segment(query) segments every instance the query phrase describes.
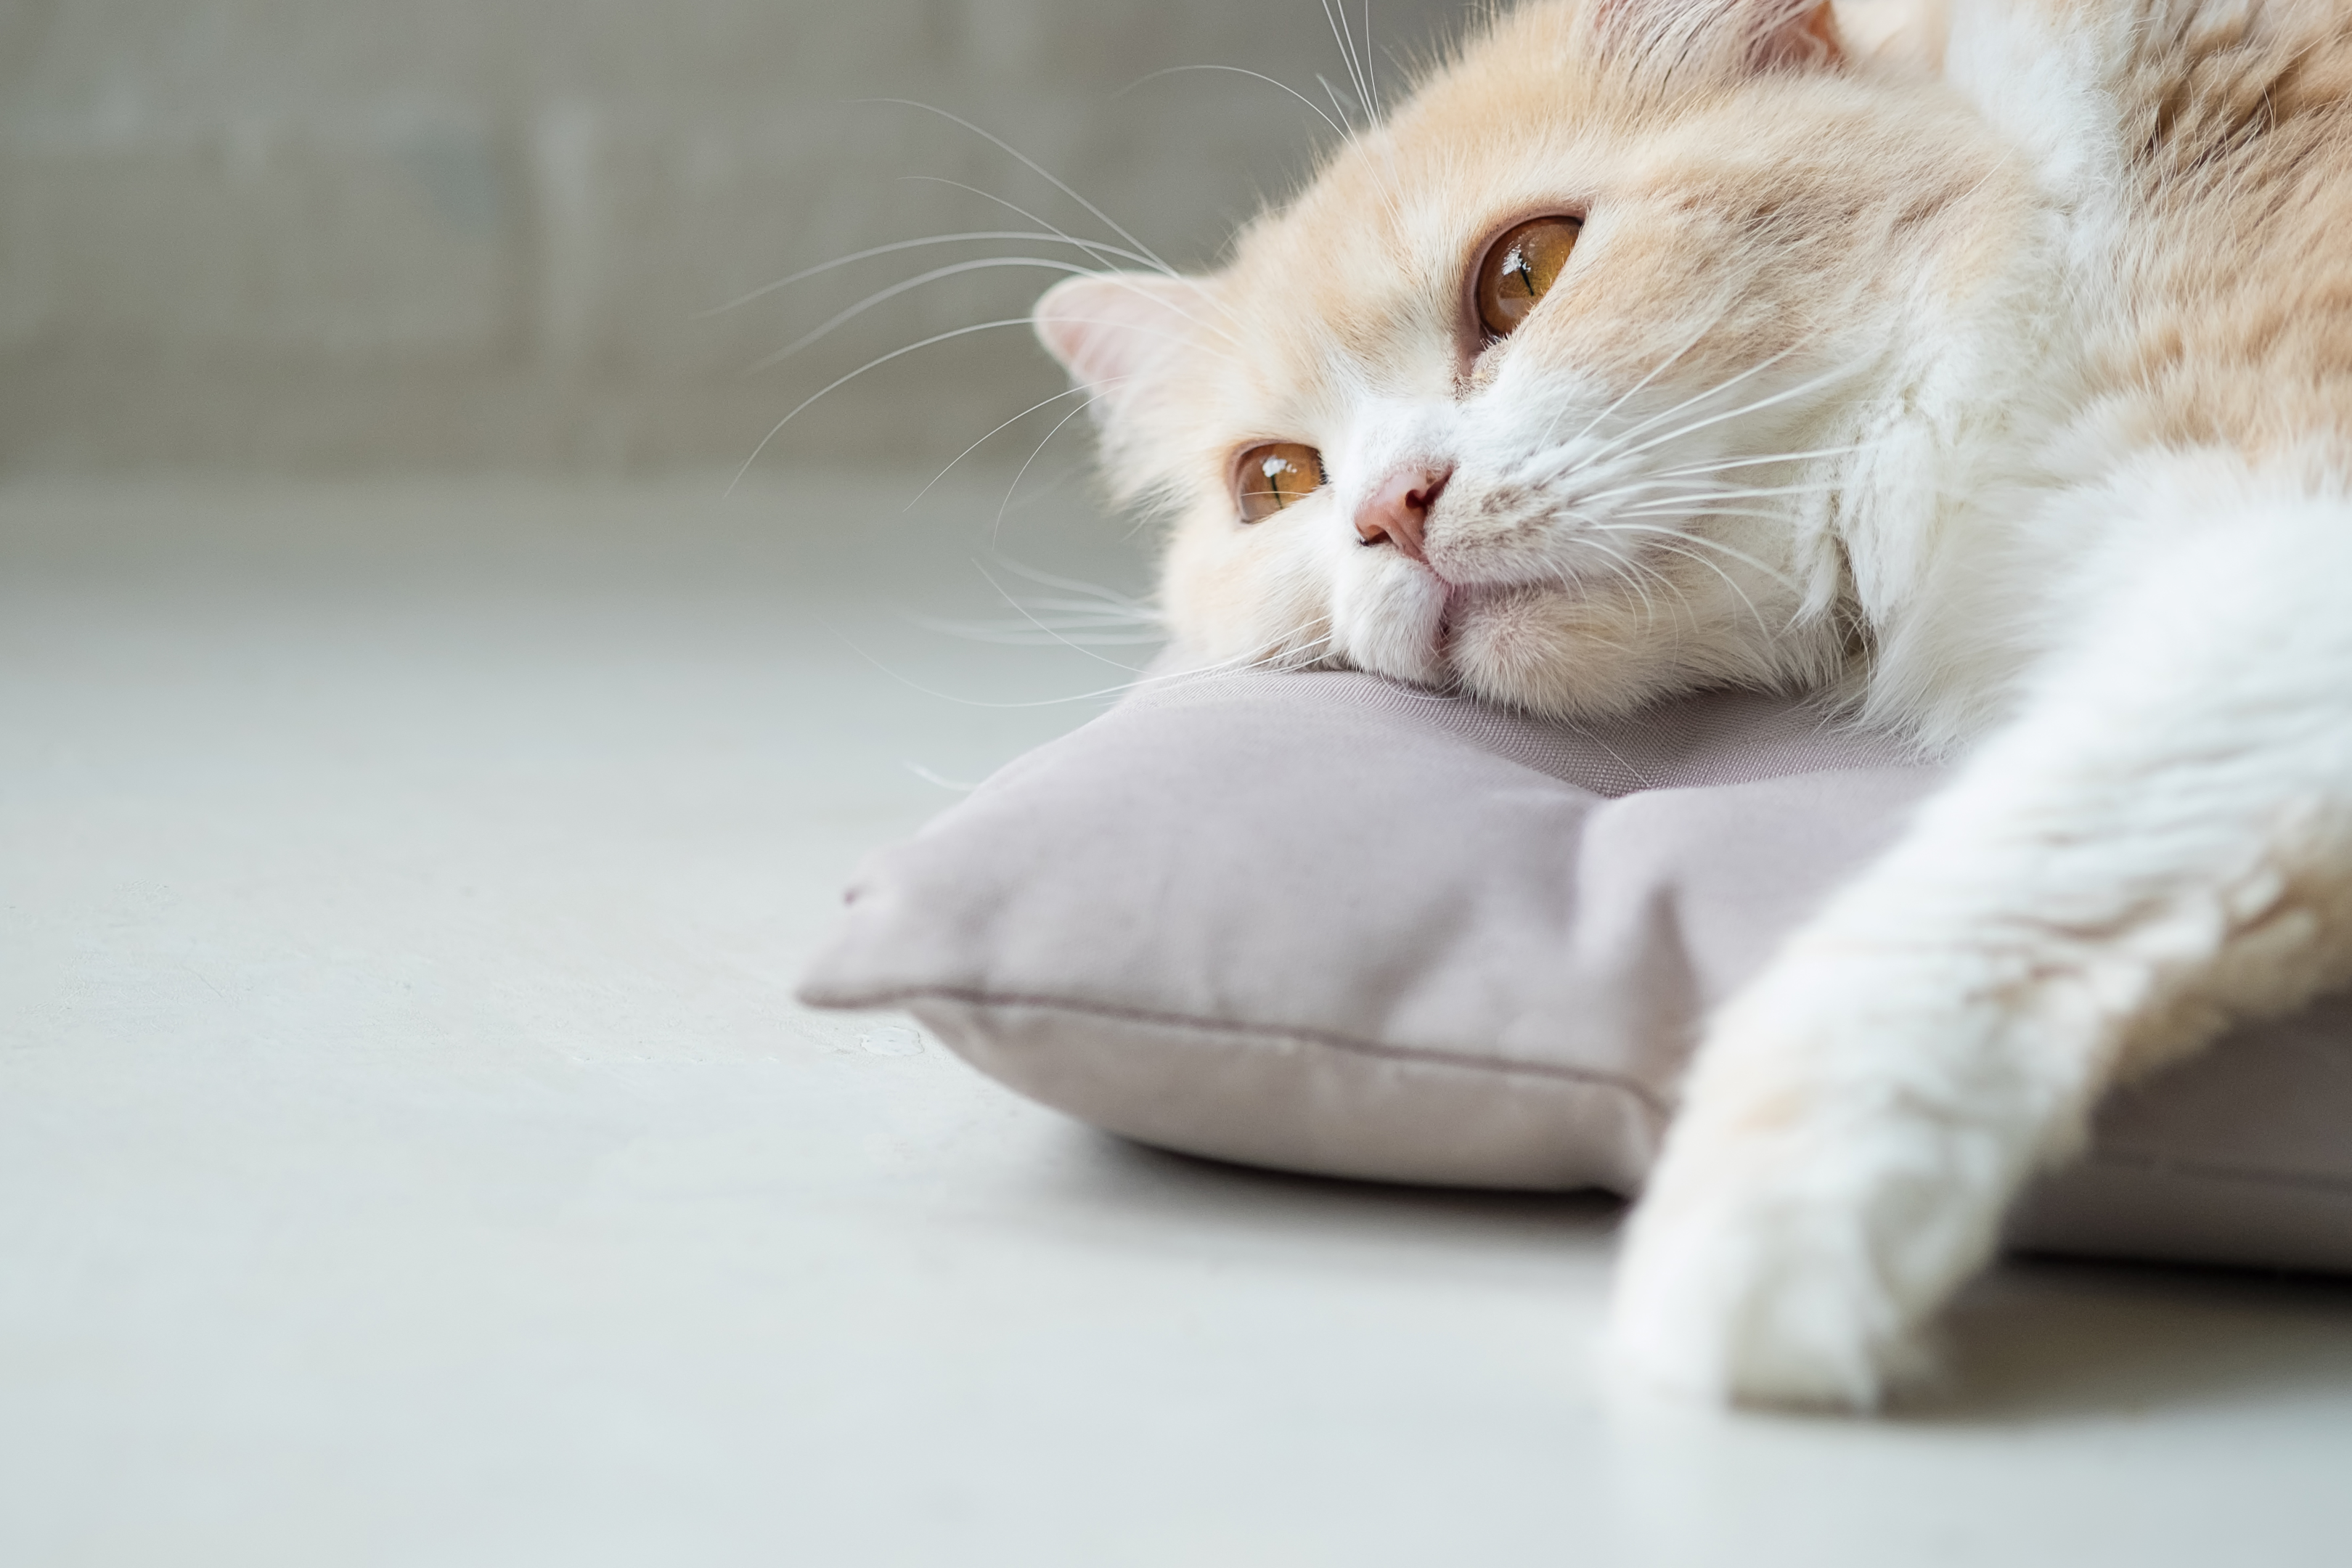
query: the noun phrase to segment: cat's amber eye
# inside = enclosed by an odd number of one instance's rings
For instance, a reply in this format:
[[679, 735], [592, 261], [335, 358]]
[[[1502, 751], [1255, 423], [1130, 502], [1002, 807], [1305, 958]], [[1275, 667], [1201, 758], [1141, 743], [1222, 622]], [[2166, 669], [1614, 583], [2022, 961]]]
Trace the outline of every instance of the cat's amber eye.
[[1475, 289], [1475, 307], [1482, 329], [1491, 340], [1507, 336], [1525, 321], [1562, 272], [1574, 248], [1582, 226], [1580, 218], [1561, 216], [1534, 219], [1511, 228], [1489, 246], [1481, 263]]
[[1240, 458], [1236, 477], [1236, 497], [1241, 521], [1255, 523], [1305, 498], [1326, 481], [1318, 451], [1314, 447], [1297, 443], [1267, 443], [1250, 448]]

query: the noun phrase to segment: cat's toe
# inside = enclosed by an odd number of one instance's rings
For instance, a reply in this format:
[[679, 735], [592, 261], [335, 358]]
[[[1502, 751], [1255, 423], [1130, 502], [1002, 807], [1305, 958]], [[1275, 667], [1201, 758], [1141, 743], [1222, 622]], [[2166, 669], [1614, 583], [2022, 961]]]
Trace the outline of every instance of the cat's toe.
[[1675, 1194], [1670, 1205], [1644, 1207], [1633, 1223], [1619, 1271], [1610, 1331], [1613, 1372], [1642, 1385], [1714, 1402], [1869, 1410], [1880, 1404], [1891, 1386], [1921, 1372], [1926, 1364], [1906, 1305], [1890, 1290], [1860, 1228], [1834, 1211], [1752, 1184], [1705, 1194]]

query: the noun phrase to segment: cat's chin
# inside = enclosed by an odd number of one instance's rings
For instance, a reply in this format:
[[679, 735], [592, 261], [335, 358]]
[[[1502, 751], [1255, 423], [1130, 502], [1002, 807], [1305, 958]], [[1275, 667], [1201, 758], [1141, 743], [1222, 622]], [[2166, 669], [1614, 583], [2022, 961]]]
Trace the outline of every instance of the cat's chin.
[[1344, 584], [1334, 604], [1337, 663], [1411, 684], [1468, 694], [1489, 701], [1554, 718], [1587, 721], [1624, 712], [1675, 688], [1677, 665], [1670, 648], [1660, 647], [1658, 618], [1627, 611], [1610, 596], [1581, 585], [1460, 583], [1418, 566], [1360, 578]]
[[1384, 568], [1343, 579], [1334, 598], [1333, 617], [1338, 644], [1347, 662], [1365, 670], [1414, 684], [1444, 685], [1450, 679], [1445, 658], [1446, 626], [1450, 597], [1447, 584], [1425, 567], [1397, 561], [1384, 563]]
[[1644, 645], [1639, 617], [1625, 625], [1587, 595], [1549, 586], [1458, 587], [1449, 598], [1439, 648], [1446, 683], [1484, 700], [1554, 718], [1593, 719], [1624, 712], [1658, 695], [1673, 662]]

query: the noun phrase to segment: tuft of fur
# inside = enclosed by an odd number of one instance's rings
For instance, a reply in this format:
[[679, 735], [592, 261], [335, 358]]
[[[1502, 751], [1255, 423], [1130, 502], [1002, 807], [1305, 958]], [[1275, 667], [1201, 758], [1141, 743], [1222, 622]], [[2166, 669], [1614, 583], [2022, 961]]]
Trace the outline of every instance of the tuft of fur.
[[[2068, 1155], [2107, 1085], [2203, 1044], [2234, 1018], [2290, 1006], [2352, 977], [2352, 15], [2332, 0], [1983, 0], [1848, 27], [1820, 0], [1554, 0], [1503, 14], [1437, 67], [1392, 118], [1351, 138], [1209, 277], [1074, 279], [1040, 302], [1045, 341], [1099, 395], [1116, 487], [1169, 516], [1163, 603], [1180, 638], [1202, 658], [1339, 663], [1571, 719], [1713, 683], [1832, 691], [1965, 764], [1898, 847], [1824, 910], [1711, 1026], [1621, 1270], [1616, 1341], [1628, 1369], [1709, 1396], [1869, 1406], [1916, 1367], [1935, 1308], [1994, 1247], [2005, 1204], [2038, 1167]], [[1488, 345], [1469, 316], [1465, 279], [1492, 236], [1551, 212], [1584, 219], [1569, 267], [1517, 332]], [[1324, 454], [1326, 486], [1255, 525], [1235, 518], [1234, 458], [1258, 441], [1301, 441]], [[1354, 519], [1396, 473], [1448, 472], [1414, 553], [1363, 539]]]

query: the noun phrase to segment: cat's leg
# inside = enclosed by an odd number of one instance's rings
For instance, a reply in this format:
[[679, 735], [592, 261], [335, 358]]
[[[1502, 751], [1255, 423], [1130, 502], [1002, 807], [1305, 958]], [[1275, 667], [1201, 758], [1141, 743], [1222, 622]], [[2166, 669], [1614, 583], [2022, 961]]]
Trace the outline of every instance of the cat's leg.
[[2352, 508], [2337, 500], [2253, 500], [2242, 489], [2232, 509], [2175, 530], [2185, 503], [2162, 504], [2066, 650], [2046, 661], [2017, 720], [1989, 741], [1889, 856], [1836, 898], [1710, 1026], [1664, 1156], [1630, 1227], [1612, 1320], [1614, 1354], [1638, 1378], [1718, 1398], [1867, 1406], [1921, 1360], [1920, 1333], [1939, 1303], [1994, 1250], [2005, 1206], [2035, 1171], [2076, 1151], [2099, 1093], [2118, 1078], [2208, 1041], [2231, 1018], [2290, 1007], [2352, 975]]

